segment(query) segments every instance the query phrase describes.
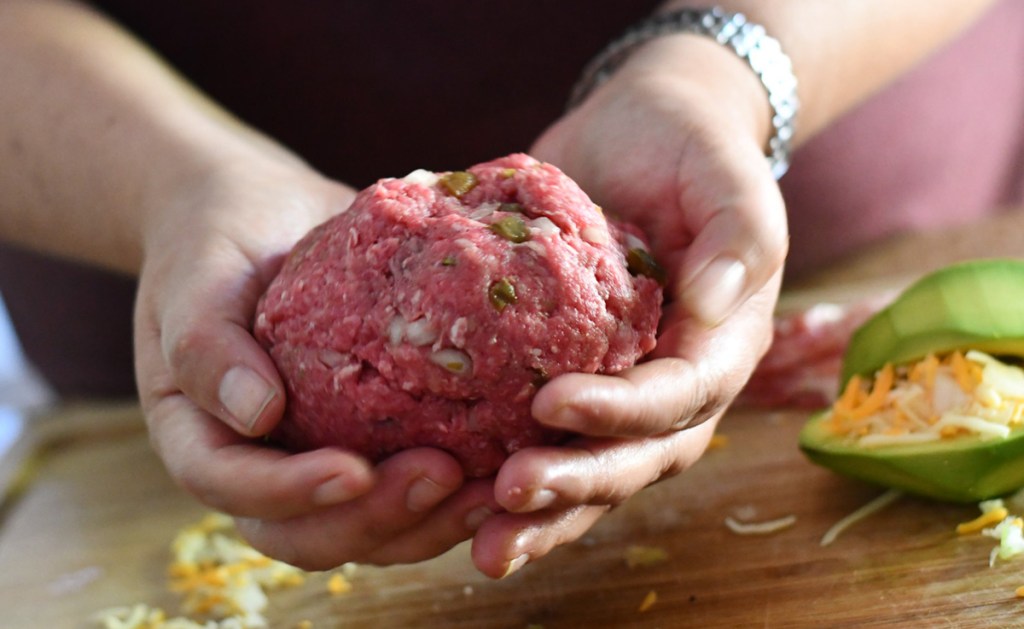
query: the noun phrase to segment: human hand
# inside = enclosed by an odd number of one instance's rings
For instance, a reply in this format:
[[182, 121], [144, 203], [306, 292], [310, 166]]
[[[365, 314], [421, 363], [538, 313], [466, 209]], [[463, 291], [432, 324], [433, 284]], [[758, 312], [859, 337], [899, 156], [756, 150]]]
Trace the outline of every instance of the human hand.
[[246, 154], [162, 195], [170, 201], [147, 212], [143, 224], [145, 253], [136, 308], [137, 379], [152, 443], [174, 479], [207, 505], [235, 516], [240, 530], [256, 548], [276, 558], [309, 569], [327, 569], [348, 561], [382, 563], [413, 562], [435, 556], [471, 535], [481, 517], [497, 509], [490, 480], [465, 483], [460, 465], [451, 457], [439, 450], [419, 449], [401, 453], [374, 467], [358, 456], [335, 448], [290, 455], [260, 441], [280, 419], [284, 408], [284, 387], [270, 358], [249, 333], [257, 301], [294, 243], [312, 227], [348, 206], [354, 191], [325, 179], [285, 154], [259, 155]]
[[[500, 470], [495, 483], [496, 499], [507, 512], [490, 517], [474, 536], [473, 559], [484, 573], [498, 577], [582, 535], [603, 513], [650, 484], [692, 466], [708, 444], [718, 419], [741, 389], [771, 341], [771, 319], [780, 284], [787, 241], [784, 206], [764, 156], [768, 117], [765, 95], [756, 77], [730, 52], [698, 37], [667, 37], [642, 47], [610, 80], [579, 107], [550, 128], [533, 146], [533, 156], [558, 166], [577, 181], [610, 215], [638, 224], [651, 239], [652, 253], [668, 269], [667, 303], [656, 348], [648, 361], [614, 376], [569, 374], [554, 379], [539, 391], [532, 408], [538, 422], [582, 435], [563, 447], [525, 449], [513, 455]], [[696, 75], [675, 71], [681, 60], [702, 72]]]

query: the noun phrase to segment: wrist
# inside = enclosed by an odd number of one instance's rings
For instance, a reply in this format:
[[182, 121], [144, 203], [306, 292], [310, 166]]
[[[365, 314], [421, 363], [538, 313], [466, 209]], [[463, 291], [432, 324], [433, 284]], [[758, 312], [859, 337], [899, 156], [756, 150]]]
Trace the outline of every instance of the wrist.
[[773, 133], [771, 122], [771, 109], [760, 81], [743, 60], [712, 40], [698, 35], [681, 33], [662, 37], [647, 43], [637, 50], [618, 72], [628, 79], [672, 82], [678, 92], [685, 93], [706, 103], [706, 109], [715, 111], [720, 123], [728, 126], [736, 136], [748, 139], [761, 149], [766, 148]]
[[[762, 26], [748, 22], [743, 13], [730, 13], [716, 7], [711, 9], [682, 8], [657, 14], [632, 26], [609, 44], [587, 65], [570, 98], [570, 108], [576, 106], [593, 90], [620, 71], [629, 71], [622, 66], [638, 66], [635, 57], [646, 57], [648, 71], [686, 80], [712, 90], [711, 95], [738, 114], [767, 110], [768, 116], [760, 115], [760, 121], [768, 121], [769, 136], [763, 145], [773, 175], [777, 180], [786, 172], [799, 104], [792, 64], [777, 40], [770, 37]], [[668, 55], [651, 63], [652, 50]], [[759, 130], [765, 125], [752, 125], [758, 137], [763, 137]]]
[[218, 208], [223, 213], [233, 202], [234, 195], [249, 193], [262, 183], [283, 177], [286, 172], [290, 179], [298, 175], [320, 178], [317, 174], [293, 154], [259, 133], [224, 115], [203, 117], [169, 134], [158, 162], [151, 169], [142, 194], [138, 226], [142, 258], [157, 243], [176, 237], [174, 224], [199, 227], [203, 221], [192, 220], [196, 213], [208, 210], [211, 204], [226, 206]]

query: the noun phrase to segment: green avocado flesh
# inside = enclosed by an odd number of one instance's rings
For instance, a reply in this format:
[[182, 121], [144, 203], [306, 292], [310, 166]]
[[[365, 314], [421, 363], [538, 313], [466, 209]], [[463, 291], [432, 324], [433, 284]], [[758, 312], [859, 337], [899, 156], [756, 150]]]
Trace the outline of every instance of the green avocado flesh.
[[[993, 355], [1024, 357], [1024, 260], [995, 259], [974, 261], [947, 267], [918, 281], [855, 332], [846, 351], [841, 378], [842, 387], [855, 374], [870, 377], [888, 362], [898, 365], [920, 360], [930, 353], [940, 354], [958, 350], [977, 349]], [[813, 416], [801, 431], [799, 444], [804, 453], [814, 462], [845, 475], [936, 499], [965, 502], [987, 499], [1024, 487], [1024, 427], [1015, 428], [1007, 438], [985, 439], [975, 436], [960, 436], [923, 444], [863, 447], [829, 427], [827, 411]]]

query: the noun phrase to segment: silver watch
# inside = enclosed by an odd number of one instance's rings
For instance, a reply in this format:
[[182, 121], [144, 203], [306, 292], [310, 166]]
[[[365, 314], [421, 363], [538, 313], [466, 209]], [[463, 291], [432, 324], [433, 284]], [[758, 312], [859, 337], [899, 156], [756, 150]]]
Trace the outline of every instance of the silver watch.
[[612, 42], [587, 65], [580, 79], [573, 88], [569, 103], [570, 109], [576, 106], [593, 90], [607, 80], [639, 45], [661, 36], [679, 33], [692, 33], [712, 38], [720, 44], [729, 47], [751, 67], [765, 87], [773, 112], [772, 121], [774, 132], [768, 143], [767, 156], [774, 177], [779, 180], [788, 169], [796, 116], [799, 109], [799, 101], [796, 90], [797, 82], [790, 59], [782, 50], [778, 41], [767, 35], [763, 26], [748, 22], [742, 13], [730, 13], [716, 7], [709, 9], [683, 9], [653, 16], [631, 27], [620, 37]]

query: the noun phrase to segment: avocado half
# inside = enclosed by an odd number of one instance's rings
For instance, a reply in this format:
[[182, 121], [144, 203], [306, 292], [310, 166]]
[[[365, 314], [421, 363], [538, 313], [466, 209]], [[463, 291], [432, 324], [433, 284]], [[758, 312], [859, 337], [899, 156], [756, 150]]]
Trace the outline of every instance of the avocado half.
[[[901, 364], [923, 359], [927, 354], [974, 349], [998, 356], [1024, 356], [1024, 260], [992, 259], [960, 263], [929, 274], [909, 287], [890, 305], [871, 318], [853, 334], [844, 357], [841, 386], [856, 374], [871, 376], [886, 363]], [[863, 447], [834, 434], [827, 424], [827, 411], [815, 414], [801, 430], [799, 445], [811, 461], [840, 473], [874, 483], [941, 500], [968, 502], [988, 499], [1024, 487], [1024, 427], [1015, 428], [1006, 439], [983, 439], [972, 435], [923, 444]]]

